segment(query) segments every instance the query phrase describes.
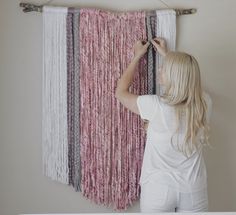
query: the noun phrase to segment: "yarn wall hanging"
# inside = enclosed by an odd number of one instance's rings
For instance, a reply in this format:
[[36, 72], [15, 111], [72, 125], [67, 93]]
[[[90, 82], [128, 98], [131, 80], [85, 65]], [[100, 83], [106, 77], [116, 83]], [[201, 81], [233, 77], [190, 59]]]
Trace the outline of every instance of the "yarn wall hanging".
[[[139, 116], [126, 109], [115, 97], [116, 83], [133, 57], [133, 46], [136, 41], [141, 39], [146, 40], [158, 36], [164, 37], [170, 50], [175, 50], [176, 28], [176, 15], [174, 10], [115, 12], [91, 8], [72, 8], [43, 6], [43, 70], [42, 103], [43, 107], [42, 132], [43, 174], [61, 183], [73, 186], [75, 190], [81, 192], [83, 196], [95, 203], [113, 207], [114, 210], [126, 209], [139, 199], [140, 191], [139, 181], [145, 144], [146, 135], [142, 120]], [[136, 94], [151, 94], [160, 93], [160, 87], [157, 83], [159, 76], [156, 71], [162, 59], [150, 46], [147, 52], [138, 64], [130, 91]]]

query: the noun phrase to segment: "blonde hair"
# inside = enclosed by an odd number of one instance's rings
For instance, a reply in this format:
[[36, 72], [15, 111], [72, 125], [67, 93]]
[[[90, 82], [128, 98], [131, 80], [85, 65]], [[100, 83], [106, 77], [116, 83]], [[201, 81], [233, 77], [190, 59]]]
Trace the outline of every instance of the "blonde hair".
[[[203, 129], [203, 139], [200, 140], [203, 145], [209, 145], [209, 134], [210, 128], [208, 124], [206, 115], [207, 109], [207, 104], [203, 97], [203, 93], [201, 85], [201, 79], [199, 66], [197, 60], [192, 56], [186, 53], [182, 52], [168, 52], [164, 60], [162, 70], [165, 77], [165, 88], [163, 94], [160, 96], [165, 103], [175, 107], [175, 113], [177, 121], [177, 127], [175, 133], [179, 132], [180, 126], [180, 122], [183, 116], [185, 119], [186, 133], [184, 143], [181, 147], [178, 143], [178, 150], [188, 157], [188, 152], [192, 153], [198, 147], [196, 139], [199, 131]], [[174, 134], [171, 138], [171, 143], [173, 146], [173, 141], [172, 141]]]

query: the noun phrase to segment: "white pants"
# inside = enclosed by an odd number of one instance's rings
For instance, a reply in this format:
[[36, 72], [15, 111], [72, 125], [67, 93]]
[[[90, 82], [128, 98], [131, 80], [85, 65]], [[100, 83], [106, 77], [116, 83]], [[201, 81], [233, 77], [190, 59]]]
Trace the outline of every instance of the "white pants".
[[140, 207], [140, 211], [143, 213], [164, 212], [208, 212], [208, 195], [207, 188], [199, 191], [188, 193], [183, 193], [176, 190], [172, 188], [167, 185], [161, 184], [154, 180], [151, 180], [141, 185]]

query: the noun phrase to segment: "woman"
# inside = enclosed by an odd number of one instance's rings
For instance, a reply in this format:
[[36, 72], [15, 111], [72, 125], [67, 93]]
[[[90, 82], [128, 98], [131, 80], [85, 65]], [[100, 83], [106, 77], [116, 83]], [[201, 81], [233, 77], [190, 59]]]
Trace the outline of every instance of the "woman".
[[[144, 120], [148, 120], [147, 131], [147, 136], [140, 180], [141, 189], [140, 204], [141, 212], [195, 212], [208, 211], [207, 174], [202, 149], [203, 145], [209, 145], [209, 123], [212, 105], [212, 101], [210, 97], [201, 87], [201, 82], [199, 66], [195, 58], [187, 53], [179, 52], [167, 52], [166, 45], [164, 38], [153, 38], [151, 42], [136, 41], [134, 48], [134, 57], [124, 73], [117, 83], [116, 94], [116, 98], [127, 108], [131, 111], [139, 115]], [[163, 88], [163, 92], [160, 96], [156, 95], [137, 95], [130, 93], [128, 89], [132, 81], [136, 65], [141, 57], [145, 54], [150, 44], [164, 57], [164, 61], [160, 71], [161, 76], [160, 83]]]

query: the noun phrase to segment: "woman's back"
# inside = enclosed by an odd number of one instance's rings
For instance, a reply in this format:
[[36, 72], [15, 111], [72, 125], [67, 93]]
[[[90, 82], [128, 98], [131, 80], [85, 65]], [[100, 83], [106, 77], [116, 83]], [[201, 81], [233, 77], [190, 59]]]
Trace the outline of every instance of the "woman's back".
[[140, 40], [135, 47], [135, 57], [122, 76], [119, 86], [121, 86], [116, 95], [122, 99], [122, 103], [129, 109], [135, 113], [139, 114], [141, 118], [149, 121], [147, 132], [147, 137], [143, 161], [140, 181], [141, 189], [141, 195], [140, 200], [141, 212], [170, 212], [174, 211], [189, 212], [208, 211], [207, 182], [207, 173], [203, 155], [203, 144], [208, 146], [209, 132], [210, 130], [209, 121], [211, 109], [211, 100], [208, 94], [204, 93], [202, 89], [200, 68], [197, 61], [193, 56], [183, 52], [167, 51], [166, 44], [164, 40], [160, 38], [151, 39], [153, 45], [162, 57], [164, 57], [163, 64], [159, 68], [159, 73], [153, 71], [156, 75], [153, 82], [157, 89], [161, 89], [161, 97], [154, 95], [132, 95], [128, 89], [133, 76], [137, 59], [145, 53], [149, 45], [148, 41], [144, 46]]
[[[141, 118], [149, 120], [149, 124], [147, 132], [147, 137], [140, 181], [140, 184], [143, 184], [149, 180], [149, 177], [154, 177], [158, 179], [158, 183], [163, 183], [175, 188], [182, 192], [188, 192], [202, 189], [202, 188], [207, 186], [207, 179], [206, 168], [202, 152], [202, 145], [200, 142], [201, 132], [198, 133], [197, 142], [201, 148], [193, 152], [189, 158], [176, 149], [177, 137], [181, 146], [184, 142], [184, 139], [186, 132], [185, 126], [182, 121], [178, 135], [173, 136], [173, 146], [171, 143], [171, 138], [176, 128], [175, 110], [172, 106], [165, 104], [159, 96], [155, 95], [142, 95], [138, 97], [137, 102]], [[207, 105], [207, 121], [209, 122], [211, 113], [212, 101], [209, 95], [205, 91], [203, 95]]]

